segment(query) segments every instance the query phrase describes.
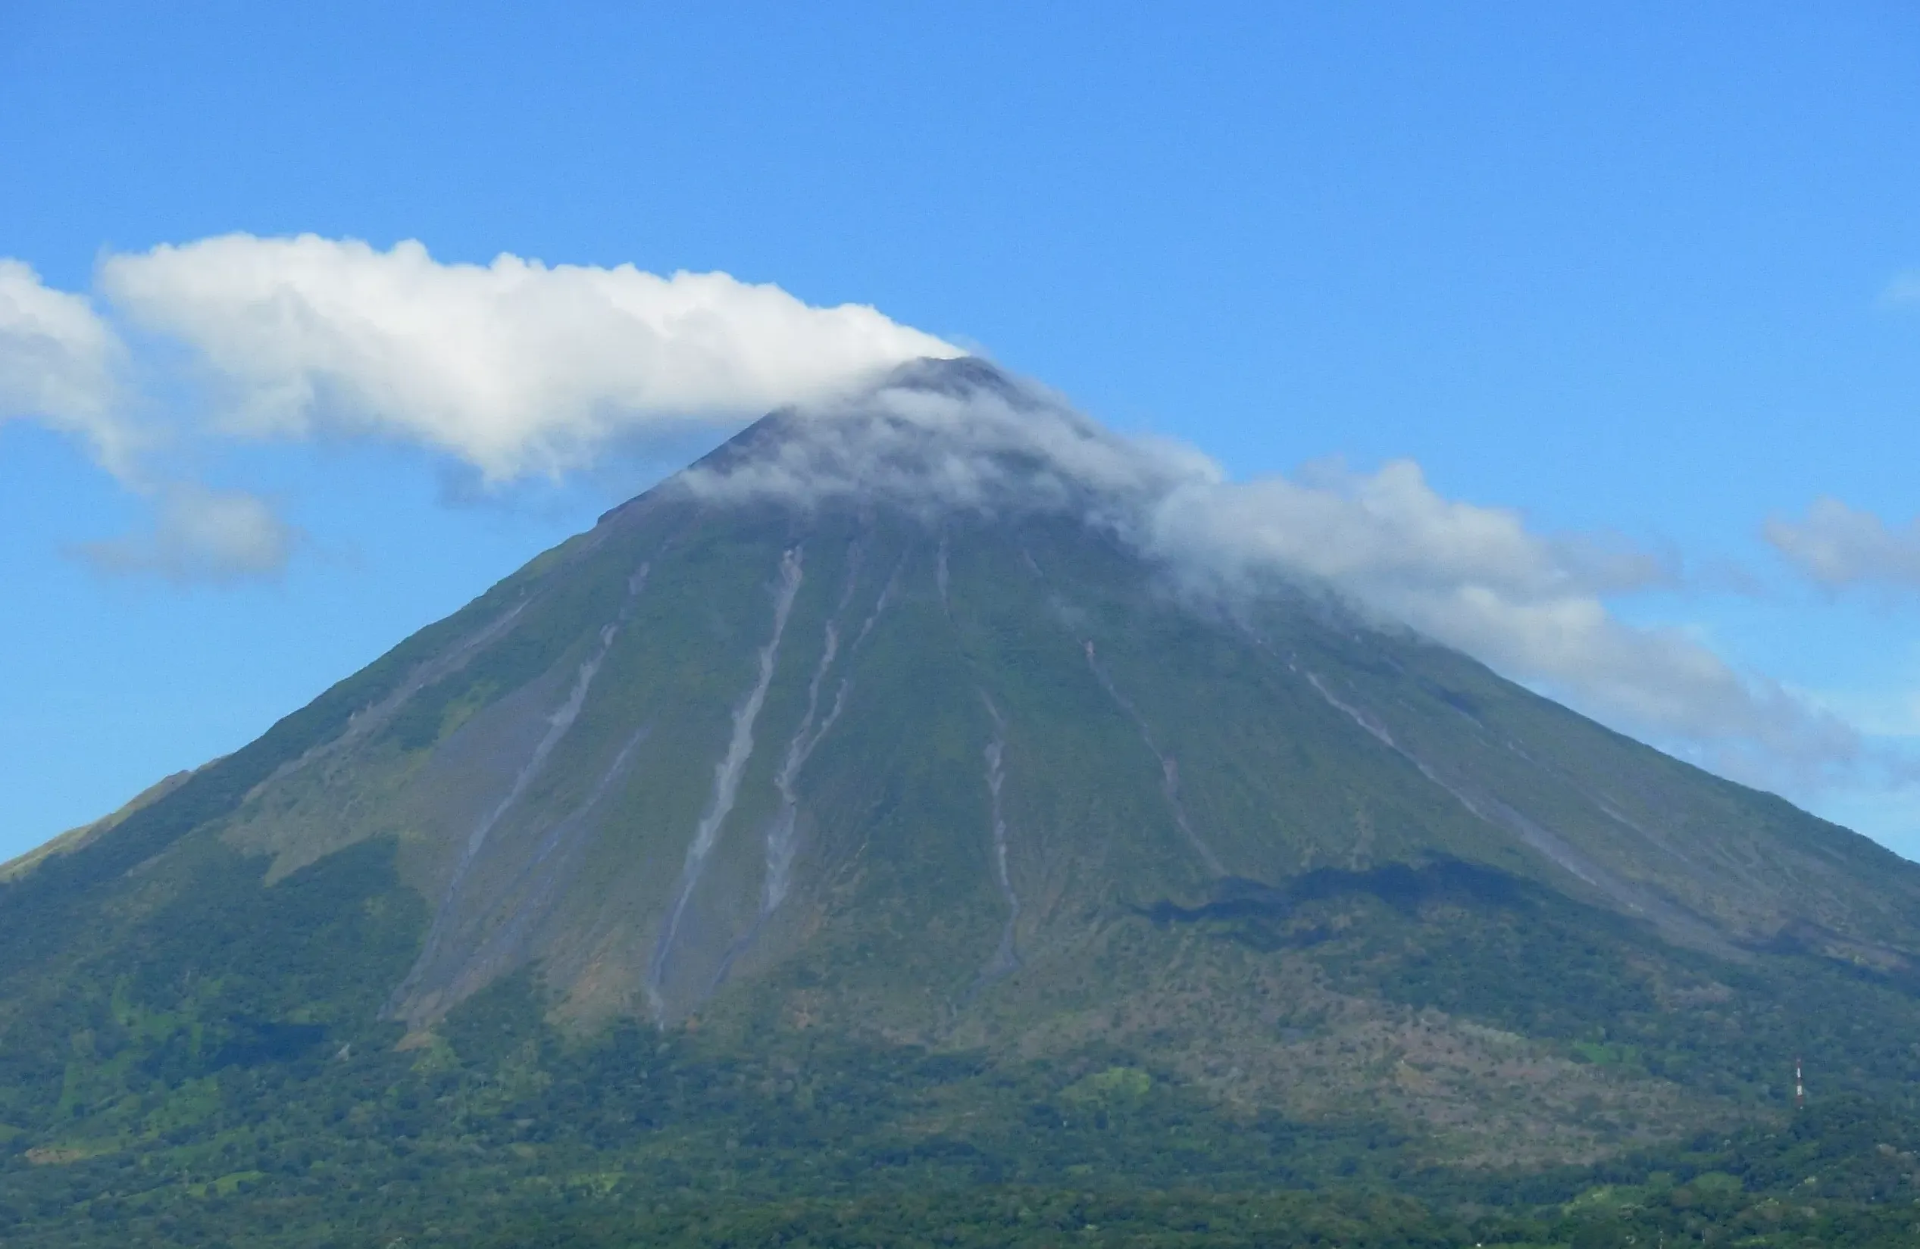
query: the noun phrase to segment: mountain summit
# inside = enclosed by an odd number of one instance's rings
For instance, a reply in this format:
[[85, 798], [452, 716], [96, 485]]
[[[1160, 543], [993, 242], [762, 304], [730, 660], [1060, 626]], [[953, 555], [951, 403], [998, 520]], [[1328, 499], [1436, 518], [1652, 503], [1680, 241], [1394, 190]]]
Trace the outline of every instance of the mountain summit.
[[1015, 1064], [1117, 1054], [1103, 1098], [1149, 1069], [1236, 1113], [1387, 1123], [1450, 1159], [1510, 1162], [1581, 1157], [1777, 1109], [1780, 1071], [1801, 1047], [1843, 1048], [1858, 1087], [1904, 1077], [1920, 931], [1920, 870], [1860, 837], [1630, 741], [1408, 631], [1375, 623], [1303, 577], [1222, 586], [1139, 541], [1141, 503], [1206, 470], [1119, 438], [982, 360], [919, 361], [832, 406], [775, 413], [327, 692], [267, 734], [0, 885], [0, 1052], [10, 1056], [0, 1113], [34, 1149], [131, 1148], [197, 1122], [177, 1101], [216, 1073], [369, 1054], [440, 1054], [469, 1005], [522, 992], [557, 1036], [701, 1035], [744, 1052], [795, 1035]]

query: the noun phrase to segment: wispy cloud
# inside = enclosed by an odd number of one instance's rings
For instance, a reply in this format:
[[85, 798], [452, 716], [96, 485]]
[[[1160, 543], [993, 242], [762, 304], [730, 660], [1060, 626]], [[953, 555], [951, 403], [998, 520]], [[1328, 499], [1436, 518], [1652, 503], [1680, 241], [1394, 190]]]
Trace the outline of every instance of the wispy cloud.
[[1791, 567], [1822, 586], [1835, 590], [1865, 586], [1910, 589], [1920, 588], [1920, 518], [1892, 527], [1873, 513], [1856, 509], [1837, 499], [1826, 497], [1814, 501], [1802, 518], [1774, 517], [1767, 521], [1762, 532], [1766, 540]]
[[1883, 291], [1882, 297], [1885, 302], [1893, 304], [1911, 304], [1920, 303], [1920, 271], [1911, 271], [1895, 276]]
[[118, 539], [78, 545], [75, 552], [101, 572], [120, 575], [150, 575], [175, 584], [224, 584], [275, 576], [284, 569], [300, 535], [276, 514], [264, 499], [246, 492], [212, 490], [193, 484], [175, 484], [158, 493], [151, 527]]

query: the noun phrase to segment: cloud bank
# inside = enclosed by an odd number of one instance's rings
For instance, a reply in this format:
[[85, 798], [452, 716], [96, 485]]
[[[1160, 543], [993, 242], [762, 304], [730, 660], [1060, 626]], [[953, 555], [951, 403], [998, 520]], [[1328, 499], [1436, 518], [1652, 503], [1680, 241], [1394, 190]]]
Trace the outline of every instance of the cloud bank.
[[[1264, 574], [1305, 576], [1373, 612], [1479, 658], [1511, 676], [1545, 686], [1603, 717], [1661, 735], [1734, 750], [1746, 744], [1816, 769], [1852, 757], [1858, 741], [1843, 725], [1804, 706], [1776, 686], [1743, 676], [1682, 631], [1633, 627], [1616, 618], [1605, 602], [1612, 595], [1672, 584], [1673, 573], [1660, 559], [1619, 547], [1532, 533], [1517, 512], [1445, 499], [1433, 490], [1416, 464], [1397, 460], [1368, 475], [1332, 467], [1289, 478], [1184, 487], [1156, 505], [1150, 519], [1150, 548], [1177, 567], [1197, 568], [1229, 585], [1248, 584]], [[1736, 758], [1718, 757], [1720, 767], [1738, 767]]]
[[615, 436], [669, 423], [731, 421], [825, 393], [864, 373], [919, 356], [959, 356], [960, 350], [862, 306], [812, 307], [775, 286], [744, 284], [723, 273], [655, 275], [631, 267], [552, 266], [503, 253], [488, 266], [437, 263], [417, 241], [380, 251], [364, 243], [319, 238], [265, 239], [238, 234], [105, 259], [98, 280], [109, 300], [142, 327], [174, 339], [194, 351], [228, 403], [219, 418], [226, 433], [275, 437], [379, 435], [421, 444], [465, 460], [492, 482], [579, 466]]

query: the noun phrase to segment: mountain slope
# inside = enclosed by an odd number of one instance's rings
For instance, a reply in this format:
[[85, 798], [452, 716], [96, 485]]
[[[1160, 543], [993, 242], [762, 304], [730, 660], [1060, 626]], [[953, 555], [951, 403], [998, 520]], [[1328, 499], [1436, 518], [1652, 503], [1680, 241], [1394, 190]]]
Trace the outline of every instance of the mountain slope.
[[21, 855], [0, 865], [0, 881], [12, 878], [29, 870], [47, 856], [68, 853], [87, 844], [125, 820], [129, 816], [172, 792], [192, 776], [192, 771], [182, 771], [169, 775], [142, 791], [109, 815], [66, 831]]
[[[1277, 883], [1311, 870], [1457, 859], [1485, 864], [1650, 923], [1672, 941], [1723, 954], [1787, 938], [1897, 968], [1920, 946], [1920, 872], [1860, 838], [1669, 760], [1519, 690], [1452, 652], [1371, 628], [1298, 590], [1230, 608], [1182, 601], [1153, 567], [1073, 515], [915, 517], [865, 502], [711, 502], [670, 486], [612, 516], [465, 612], [382, 700], [251, 789], [220, 834], [243, 853], [272, 855], [269, 880], [365, 837], [397, 836], [404, 876], [435, 908], [422, 956], [389, 1002], [395, 1016], [422, 1025], [502, 972], [533, 961], [571, 1013], [590, 1020], [628, 1011], [669, 1022], [809, 944], [899, 926], [910, 936], [871, 961], [933, 998], [925, 1009], [889, 998], [920, 1029], [980, 986], [1082, 938], [1092, 917], [1169, 900], [1192, 904], [1228, 880]], [[777, 428], [752, 431], [717, 461], [770, 459], [764, 444], [806, 437]]]

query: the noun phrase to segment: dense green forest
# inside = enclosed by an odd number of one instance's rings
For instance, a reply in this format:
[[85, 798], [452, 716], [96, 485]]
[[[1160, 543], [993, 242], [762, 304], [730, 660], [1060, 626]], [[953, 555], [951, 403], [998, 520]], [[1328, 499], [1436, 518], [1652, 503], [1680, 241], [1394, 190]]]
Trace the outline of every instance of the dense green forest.
[[541, 1026], [523, 987], [490, 993], [430, 1048], [279, 1060], [237, 1056], [164, 1099], [178, 1119], [155, 1139], [82, 1157], [14, 1156], [0, 1176], [0, 1217], [8, 1243], [81, 1246], [126, 1243], [337, 1246], [370, 1244], [792, 1246], [1095, 1244], [1189, 1246], [1741, 1243], [1759, 1245], [1910, 1245], [1920, 1230], [1914, 1117], [1863, 1098], [1816, 1104], [1773, 1130], [1751, 1129], [1618, 1157], [1598, 1166], [1503, 1174], [1413, 1163], [1403, 1138], [1361, 1125], [1309, 1127], [1260, 1117], [1237, 1120], [1113, 1053], [1019, 1072], [950, 1056], [835, 1046], [771, 1046], [753, 1058], [712, 1052], [693, 1037], [632, 1030], [580, 1048]]
[[[585, 1036], [554, 1027], [531, 977], [513, 976], [469, 1000], [423, 1043], [378, 1020], [379, 996], [415, 947], [420, 901], [393, 879], [390, 844], [369, 842], [262, 890], [256, 866], [209, 841], [189, 868], [198, 887], [99, 933], [100, 950], [139, 950], [137, 962], [75, 955], [12, 1020], [1, 1060], [0, 1232], [10, 1244], [477, 1245], [1381, 1245], [1722, 1243], [1908, 1245], [1920, 1231], [1920, 1121], [1912, 1114], [1910, 996], [1898, 982], [1806, 961], [1797, 996], [1770, 980], [1706, 1013], [1663, 1010], [1658, 995], [1688, 977], [1793, 976], [1794, 961], [1730, 969], [1659, 947], [1613, 917], [1557, 902], [1478, 869], [1325, 874], [1298, 883], [1285, 901], [1262, 895], [1135, 918], [1156, 931], [1197, 931], [1263, 958], [1307, 946], [1345, 986], [1563, 1039], [1568, 1052], [1630, 1081], [1656, 1074], [1753, 1107], [1745, 1120], [1676, 1144], [1624, 1150], [1597, 1164], [1521, 1171], [1449, 1166], [1428, 1141], [1366, 1119], [1301, 1121], [1220, 1103], [1144, 1055], [1097, 1043], [1044, 1061], [871, 1043], [774, 1025], [661, 1030], [631, 1022]], [[1774, 1056], [1810, 1042], [1831, 1066], [1805, 1112], [1791, 1112]]]

